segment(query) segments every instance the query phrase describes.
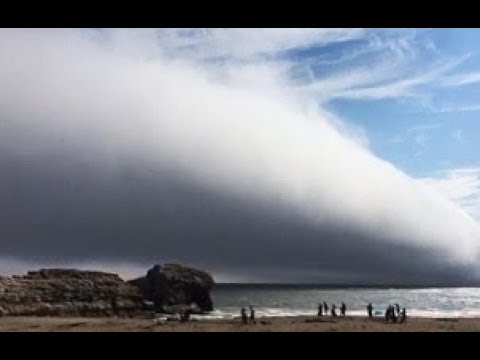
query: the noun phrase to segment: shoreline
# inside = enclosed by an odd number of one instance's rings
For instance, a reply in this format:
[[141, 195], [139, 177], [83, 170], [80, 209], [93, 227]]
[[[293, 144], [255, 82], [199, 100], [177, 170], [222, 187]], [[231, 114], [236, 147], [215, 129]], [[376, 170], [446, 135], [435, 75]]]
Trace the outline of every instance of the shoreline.
[[368, 319], [367, 317], [351, 316], [341, 318], [306, 316], [259, 317], [254, 324], [243, 324], [237, 319], [211, 319], [193, 320], [183, 323], [176, 321], [164, 321], [142, 318], [110, 317], [25, 317], [8, 316], [0, 318], [0, 332], [440, 332], [463, 332], [480, 331], [480, 318], [439, 318], [409, 317], [406, 323], [386, 323], [383, 318]]

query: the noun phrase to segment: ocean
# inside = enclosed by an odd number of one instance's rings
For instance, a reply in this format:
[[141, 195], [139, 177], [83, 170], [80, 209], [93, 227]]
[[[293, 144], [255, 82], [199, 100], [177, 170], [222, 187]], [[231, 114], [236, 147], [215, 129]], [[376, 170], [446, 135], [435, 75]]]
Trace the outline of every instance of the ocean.
[[347, 316], [367, 316], [366, 305], [371, 302], [376, 316], [383, 316], [385, 309], [388, 305], [398, 303], [401, 308], [406, 307], [408, 316], [417, 316], [442, 318], [465, 317], [480, 317], [480, 288], [326, 288], [311, 286], [248, 285], [236, 286], [224, 286], [216, 287], [212, 293], [215, 310], [207, 316], [214, 318], [231, 318], [239, 316], [241, 308], [251, 305], [255, 308], [257, 316], [267, 317], [274, 316], [292, 316], [305, 315], [316, 316], [319, 302], [327, 302], [330, 309], [333, 303], [339, 307], [342, 301], [347, 305]]

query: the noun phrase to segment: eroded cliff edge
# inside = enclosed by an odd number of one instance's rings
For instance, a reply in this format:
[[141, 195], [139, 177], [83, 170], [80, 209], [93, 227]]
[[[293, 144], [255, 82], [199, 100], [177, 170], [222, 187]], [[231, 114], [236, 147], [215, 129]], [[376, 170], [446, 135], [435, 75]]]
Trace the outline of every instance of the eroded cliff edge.
[[128, 281], [123, 280], [119, 275], [105, 272], [70, 269], [43, 269], [36, 271], [31, 271], [22, 276], [0, 277], [0, 315], [25, 316], [101, 316], [123, 315], [134, 316], [154, 311], [161, 312], [175, 312], [184, 307], [191, 307], [199, 312], [214, 310], [210, 292], [214, 285], [213, 278], [207, 272], [175, 264], [162, 266], [157, 265], [148, 271], [147, 276]]

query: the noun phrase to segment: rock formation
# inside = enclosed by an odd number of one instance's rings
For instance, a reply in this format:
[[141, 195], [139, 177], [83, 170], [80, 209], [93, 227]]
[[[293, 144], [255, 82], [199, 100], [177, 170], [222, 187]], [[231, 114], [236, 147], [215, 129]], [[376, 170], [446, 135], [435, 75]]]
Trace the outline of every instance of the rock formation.
[[0, 314], [7, 315], [112, 315], [116, 313], [128, 313], [140, 310], [143, 305], [143, 298], [137, 289], [124, 281], [116, 274], [92, 271], [84, 271], [69, 269], [43, 269], [38, 271], [30, 271], [24, 276], [4, 277], [0, 279]]
[[0, 277], [0, 315], [39, 316], [96, 316], [129, 315], [140, 314], [148, 310], [148, 301], [154, 302], [157, 311], [172, 311], [172, 306], [195, 304], [204, 311], [212, 311], [213, 307], [209, 292], [213, 285], [213, 279], [207, 273], [177, 265], [171, 265], [163, 267], [154, 267], [148, 277], [144, 277], [126, 282], [116, 274], [94, 271], [85, 271], [70, 269], [44, 269], [37, 271], [31, 271], [23, 276]]
[[214, 279], [206, 272], [175, 264], [168, 264], [162, 267], [158, 265], [149, 270], [147, 276], [128, 281], [132, 284], [138, 287], [145, 299], [153, 302], [157, 311], [165, 312], [173, 308], [177, 305], [182, 305], [186, 306], [195, 305], [201, 311], [213, 311], [213, 304], [210, 293], [214, 285]]

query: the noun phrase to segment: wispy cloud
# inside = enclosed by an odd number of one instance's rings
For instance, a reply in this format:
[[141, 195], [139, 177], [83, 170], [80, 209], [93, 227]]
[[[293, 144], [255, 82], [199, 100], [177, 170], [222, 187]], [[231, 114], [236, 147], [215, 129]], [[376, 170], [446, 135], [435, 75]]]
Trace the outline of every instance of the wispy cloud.
[[459, 169], [455, 169], [445, 170], [434, 173], [432, 177], [418, 179], [421, 181], [456, 203], [466, 212], [479, 221], [480, 221], [480, 168], [463, 168]]
[[248, 60], [252, 60], [259, 56], [271, 56], [277, 53], [291, 49], [338, 42], [363, 37], [368, 30], [360, 29], [280, 29], [165, 29], [158, 32], [158, 40], [165, 52], [179, 56], [209, 59], [217, 57], [227, 57]]
[[[380, 54], [376, 57], [372, 57], [368, 66], [360, 65], [346, 67], [327, 77], [310, 79], [310, 82], [301, 87], [301, 90], [313, 92], [324, 102], [337, 99], [373, 100], [411, 98], [418, 98], [421, 102], [423, 97], [429, 96], [430, 92], [426, 88], [430, 89], [444, 84], [446, 75], [472, 56], [468, 53], [448, 59], [441, 59], [435, 63], [430, 63], [419, 65], [416, 61], [418, 45], [414, 36], [397, 39], [377, 39], [374, 46], [368, 44], [363, 50], [364, 54], [370, 51], [378, 50]], [[425, 46], [430, 51], [436, 51], [435, 47]]]
[[[325, 103], [335, 99], [373, 100], [392, 99], [414, 99], [422, 102], [424, 97], [431, 96], [431, 88], [462, 86], [480, 81], [480, 72], [446, 75], [470, 57], [469, 53], [449, 59], [444, 59], [431, 39], [422, 37], [413, 29], [374, 31], [370, 29], [163, 29], [161, 30], [144, 30], [153, 33], [158, 50], [167, 56], [188, 61], [215, 61], [215, 66], [219, 66], [219, 62], [225, 66], [229, 66], [234, 63], [241, 64], [264, 63], [267, 59], [272, 72], [288, 73], [297, 80], [302, 77], [303, 83], [295, 89], [302, 97], [306, 94], [316, 97], [318, 101]], [[314, 53], [291, 61], [287, 56], [279, 56], [291, 50], [324, 47], [349, 40], [362, 40], [352, 48], [336, 51]], [[131, 32], [115, 30], [116, 31], [104, 31], [110, 41], [131, 42]], [[422, 50], [436, 55], [438, 62], [417, 63]], [[318, 74], [315, 69], [336, 64], [341, 66], [325, 77]], [[354, 60], [368, 55], [368, 66], [356, 64]], [[474, 111], [465, 107], [457, 111]]]
[[480, 111], [480, 104], [461, 105], [457, 105], [451, 104], [450, 105], [440, 106], [441, 107], [431, 106], [430, 108], [433, 112], [444, 113], [468, 112], [471, 112]]
[[464, 133], [462, 129], [456, 129], [452, 134], [452, 138], [457, 141], [460, 142], [464, 141]]
[[396, 143], [403, 143], [408, 140], [412, 139], [414, 143], [420, 148], [415, 153], [415, 157], [421, 156], [424, 152], [427, 146], [430, 137], [429, 133], [434, 130], [442, 128], [442, 123], [431, 123], [429, 124], [425, 124], [414, 126], [408, 129], [404, 132], [395, 136], [391, 140], [391, 142]]
[[408, 129], [407, 132], [410, 133], [415, 133], [437, 129], [442, 127], [442, 124], [440, 123], [431, 123], [429, 124], [425, 124], [414, 126]]
[[440, 85], [445, 86], [460, 86], [472, 84], [480, 82], [480, 72], [470, 72], [472, 73], [468, 73], [453, 75], [443, 78], [441, 82], [440, 81]]
[[471, 55], [467, 54], [459, 58], [447, 62], [443, 64], [439, 64], [428, 70], [426, 72], [418, 73], [405, 79], [398, 79], [384, 83], [369, 86], [357, 87], [343, 90], [334, 95], [337, 98], [364, 99], [368, 99], [373, 100], [393, 98], [412, 97], [418, 96], [419, 92], [419, 87], [423, 85], [428, 85], [433, 83], [441, 77], [442, 75], [456, 67], [466, 60]]

